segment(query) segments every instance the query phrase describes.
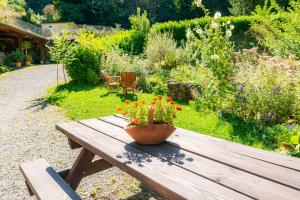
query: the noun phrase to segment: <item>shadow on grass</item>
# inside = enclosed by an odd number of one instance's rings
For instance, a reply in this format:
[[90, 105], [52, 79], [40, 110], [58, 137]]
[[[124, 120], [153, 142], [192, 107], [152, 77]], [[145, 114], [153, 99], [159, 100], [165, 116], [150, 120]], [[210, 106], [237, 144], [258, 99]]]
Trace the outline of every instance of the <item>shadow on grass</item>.
[[97, 85], [90, 85], [82, 84], [71, 81], [71, 82], [61, 85], [57, 86], [55, 90], [55, 92], [67, 91], [68, 92], [73, 92], [88, 91], [93, 89], [99, 86]]
[[132, 94], [126, 93], [128, 94], [119, 93], [116, 95], [119, 96], [122, 102], [126, 101], [124, 100], [137, 101], [138, 101], [138, 96], [136, 94]]
[[274, 147], [274, 143], [266, 138], [265, 129], [259, 124], [253, 121], [245, 121], [239, 117], [235, 115], [228, 113], [223, 113], [222, 115], [222, 119], [228, 123], [230, 124], [233, 129], [232, 134], [231, 132], [232, 138], [238, 138], [243, 144], [247, 145], [251, 145], [262, 143], [263, 147], [269, 149], [273, 149]]

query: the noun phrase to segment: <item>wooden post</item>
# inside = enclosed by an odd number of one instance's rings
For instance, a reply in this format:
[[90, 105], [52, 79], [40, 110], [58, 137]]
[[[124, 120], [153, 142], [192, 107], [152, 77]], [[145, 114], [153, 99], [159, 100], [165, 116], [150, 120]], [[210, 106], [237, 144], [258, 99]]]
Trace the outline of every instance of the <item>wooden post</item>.
[[78, 186], [80, 182], [84, 176], [85, 172], [90, 168], [94, 157], [95, 157], [95, 154], [84, 148], [83, 148], [80, 153], [74, 164], [71, 169], [66, 179], [66, 182], [69, 183], [70, 187], [75, 190]]
[[18, 36], [18, 43], [19, 49], [23, 54], [23, 39], [21, 35], [19, 33]]

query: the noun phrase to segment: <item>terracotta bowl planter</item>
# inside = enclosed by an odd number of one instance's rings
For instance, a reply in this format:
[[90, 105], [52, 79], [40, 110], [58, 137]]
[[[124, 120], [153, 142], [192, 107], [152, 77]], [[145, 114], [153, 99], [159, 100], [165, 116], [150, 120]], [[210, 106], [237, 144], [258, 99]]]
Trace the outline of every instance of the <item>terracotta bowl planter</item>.
[[22, 65], [22, 63], [21, 62], [17, 62], [15, 63], [16, 67], [20, 68]]
[[43, 66], [44, 62], [45, 61], [40, 61], [40, 65], [41, 63]]
[[28, 65], [26, 66], [31, 65], [31, 61], [25, 61], [25, 64]]
[[133, 126], [129, 124], [125, 129], [130, 136], [137, 142], [141, 144], [147, 145], [160, 144], [165, 141], [168, 137], [172, 135], [176, 129], [176, 127], [167, 125], [165, 124], [151, 124], [143, 127], [141, 126]]

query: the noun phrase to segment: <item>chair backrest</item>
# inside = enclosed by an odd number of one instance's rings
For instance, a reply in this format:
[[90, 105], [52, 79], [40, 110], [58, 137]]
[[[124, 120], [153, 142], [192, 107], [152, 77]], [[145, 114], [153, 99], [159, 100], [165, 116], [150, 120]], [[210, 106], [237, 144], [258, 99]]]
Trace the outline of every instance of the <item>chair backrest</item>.
[[132, 72], [123, 72], [121, 75], [121, 82], [123, 86], [123, 87], [134, 88], [136, 85], [136, 73]]
[[102, 72], [102, 74], [104, 78], [106, 81], [106, 82], [110, 83], [114, 82], [112, 78], [111, 78], [107, 72]]

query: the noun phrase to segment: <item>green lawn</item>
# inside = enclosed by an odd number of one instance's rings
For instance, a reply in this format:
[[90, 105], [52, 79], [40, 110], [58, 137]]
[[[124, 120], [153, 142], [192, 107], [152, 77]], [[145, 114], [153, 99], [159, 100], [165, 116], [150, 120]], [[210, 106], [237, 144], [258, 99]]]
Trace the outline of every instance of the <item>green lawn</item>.
[[[62, 107], [66, 115], [73, 120], [77, 120], [90, 118], [101, 117], [116, 114], [116, 107], [119, 105], [123, 105], [123, 100], [128, 99], [132, 100], [139, 99], [144, 99], [150, 101], [154, 95], [150, 94], [145, 94], [139, 93], [135, 95], [130, 95], [124, 96], [120, 94], [112, 93], [109, 94], [107, 89], [104, 86], [94, 87], [82, 85], [75, 85], [69, 82], [69, 84], [50, 89], [47, 97], [48, 101]], [[183, 107], [183, 111], [178, 114], [178, 117], [175, 122], [176, 126], [197, 132], [252, 146], [265, 149], [270, 149], [270, 145], [264, 142], [262, 138], [262, 132], [252, 124], [247, 124], [229, 115], [222, 115], [209, 111], [205, 111], [197, 112], [193, 106], [186, 102], [184, 103], [180, 103]]]

